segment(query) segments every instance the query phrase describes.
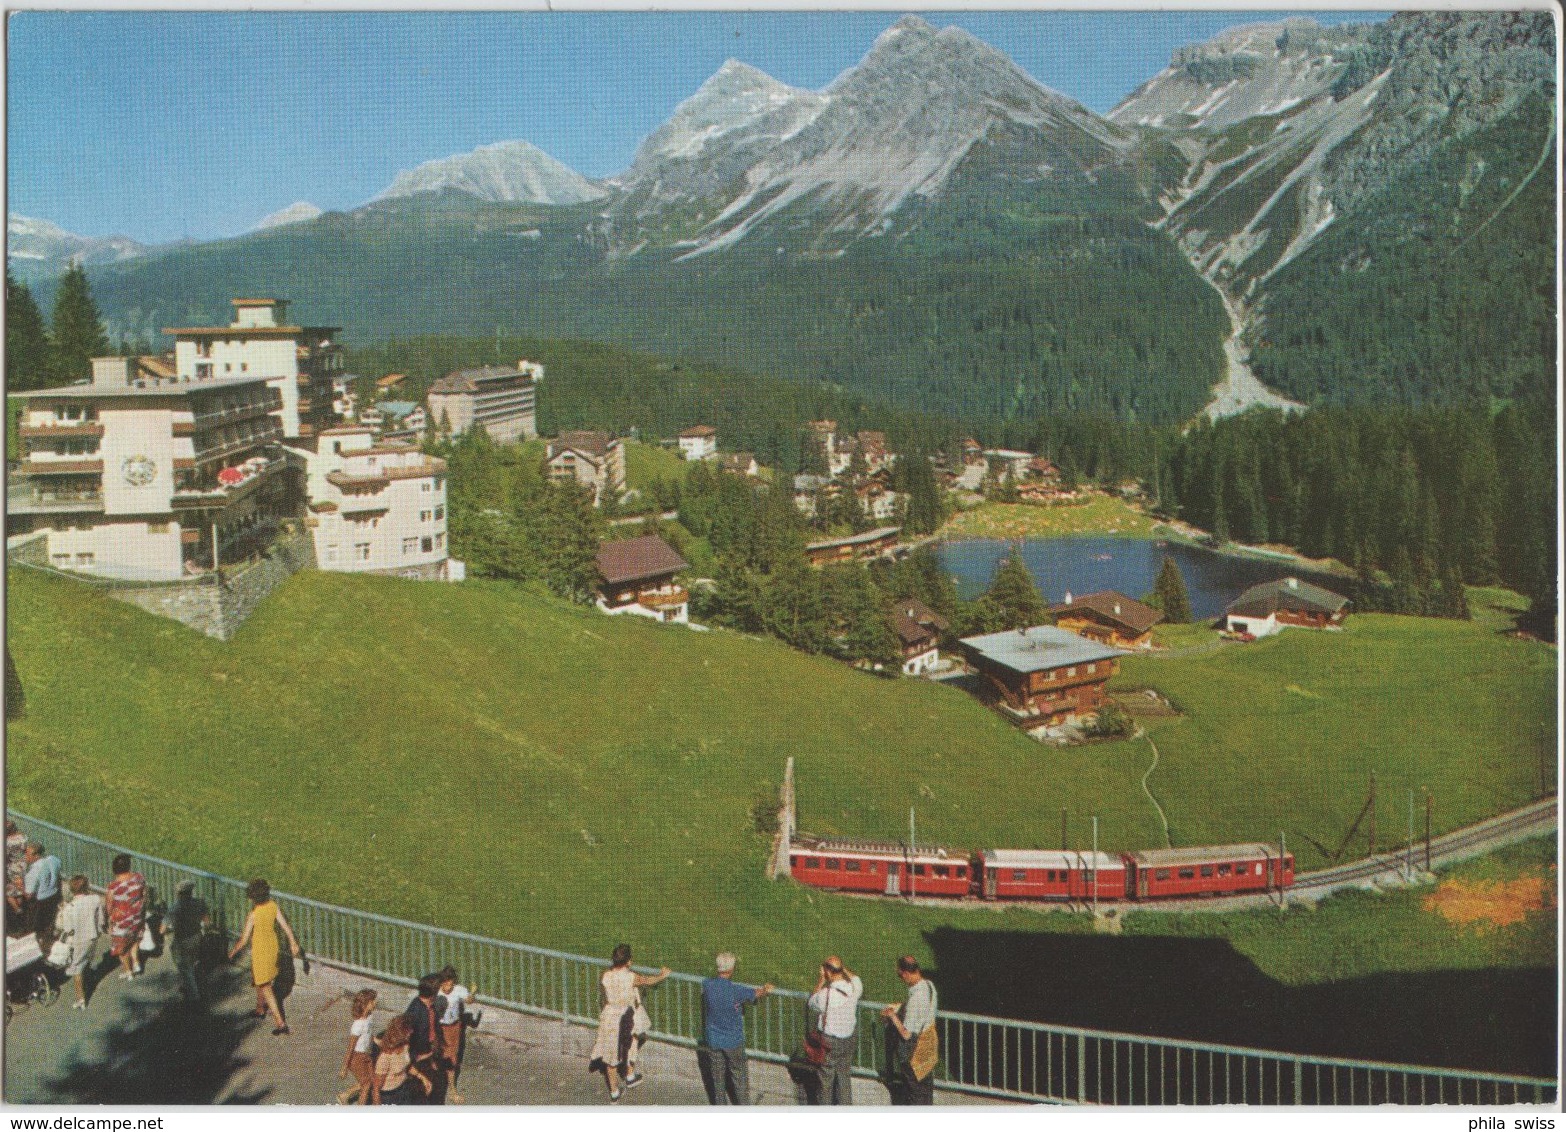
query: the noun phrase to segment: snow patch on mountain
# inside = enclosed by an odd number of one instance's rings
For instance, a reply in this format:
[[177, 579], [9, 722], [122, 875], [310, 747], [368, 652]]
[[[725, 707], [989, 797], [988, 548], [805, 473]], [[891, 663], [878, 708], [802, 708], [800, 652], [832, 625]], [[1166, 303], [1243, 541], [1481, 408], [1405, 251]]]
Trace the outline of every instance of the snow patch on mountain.
[[567, 205], [603, 198], [605, 190], [526, 141], [507, 141], [479, 147], [471, 152], [433, 160], [398, 174], [392, 183], [373, 199], [379, 200], [447, 190], [459, 191], [489, 202]]
[[312, 220], [322, 215], [323, 210], [309, 201], [298, 201], [265, 217], [256, 224], [252, 230], [257, 232]]
[[73, 264], [92, 265], [117, 262], [144, 254], [148, 247], [125, 236], [89, 237], [74, 234], [47, 220], [8, 213], [7, 230], [7, 261], [27, 268], [32, 275], [58, 274]]

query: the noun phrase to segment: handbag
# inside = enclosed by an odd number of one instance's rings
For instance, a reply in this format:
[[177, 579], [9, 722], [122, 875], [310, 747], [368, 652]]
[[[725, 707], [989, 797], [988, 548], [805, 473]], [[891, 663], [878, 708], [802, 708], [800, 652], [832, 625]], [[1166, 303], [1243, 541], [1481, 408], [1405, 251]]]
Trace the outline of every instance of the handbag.
[[156, 951], [157, 947], [157, 939], [152, 926], [149, 921], [144, 927], [138, 946], [140, 951], [148, 953]]
[[814, 1014], [806, 1029], [804, 1051], [806, 1060], [813, 1066], [820, 1066], [826, 1063], [829, 1051], [821, 1026], [824, 1021], [824, 1014]]
[[66, 967], [71, 957], [72, 948], [68, 938], [62, 937], [54, 942], [50, 949], [46, 962], [49, 966], [60, 967]]
[[915, 1043], [909, 1066], [915, 1079], [922, 1081], [929, 1077], [939, 1060], [939, 1041], [936, 1026], [932, 1023], [920, 1033]]

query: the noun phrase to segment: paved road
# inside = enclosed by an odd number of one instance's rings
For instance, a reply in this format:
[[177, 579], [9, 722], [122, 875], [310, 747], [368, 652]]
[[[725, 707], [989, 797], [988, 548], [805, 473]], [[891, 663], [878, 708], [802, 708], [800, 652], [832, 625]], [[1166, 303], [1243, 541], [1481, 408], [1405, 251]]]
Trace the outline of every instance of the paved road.
[[[270, 1103], [329, 1105], [346, 1082], [338, 1081], [350, 1017], [348, 999], [362, 986], [376, 986], [386, 1009], [376, 1012], [377, 1030], [410, 1000], [411, 991], [313, 964], [310, 975], [301, 975], [285, 1003], [292, 1034], [274, 1038], [270, 1021], [251, 1017], [254, 999], [245, 970], [225, 966], [208, 977], [215, 1005], [209, 1010], [187, 1011], [179, 1001], [170, 960], [154, 957], [142, 978], [127, 984], [111, 974], [97, 986], [85, 1012], [69, 1008], [75, 993], [68, 987], [54, 1004], [19, 1007], [5, 1030], [4, 1099], [10, 1103], [82, 1104], [86, 1103], [161, 1104]], [[602, 1078], [585, 1070], [593, 1033], [585, 1029], [490, 1009], [470, 1038], [459, 1090], [469, 1105], [607, 1105]], [[692, 1051], [653, 1043], [642, 1055], [646, 1084], [629, 1091], [620, 1106], [706, 1105]], [[752, 1091], [758, 1104], [793, 1105], [793, 1086], [780, 1068], [752, 1062]], [[884, 1104], [885, 1091], [873, 1081], [856, 1081], [856, 1102]], [[974, 1103], [943, 1096], [942, 1103]]]

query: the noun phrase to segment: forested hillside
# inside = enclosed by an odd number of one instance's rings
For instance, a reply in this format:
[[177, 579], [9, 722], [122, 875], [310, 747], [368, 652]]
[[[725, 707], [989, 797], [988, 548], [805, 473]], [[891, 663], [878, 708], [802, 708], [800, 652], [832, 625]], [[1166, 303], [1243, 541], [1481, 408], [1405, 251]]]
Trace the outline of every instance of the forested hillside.
[[1555, 273], [1556, 131], [1550, 104], [1535, 96], [1492, 127], [1448, 143], [1413, 171], [1368, 195], [1352, 215], [1339, 218], [1315, 245], [1269, 280], [1251, 361], [1258, 376], [1284, 393], [1307, 402], [1485, 405], [1491, 397], [1553, 398], [1555, 383]]

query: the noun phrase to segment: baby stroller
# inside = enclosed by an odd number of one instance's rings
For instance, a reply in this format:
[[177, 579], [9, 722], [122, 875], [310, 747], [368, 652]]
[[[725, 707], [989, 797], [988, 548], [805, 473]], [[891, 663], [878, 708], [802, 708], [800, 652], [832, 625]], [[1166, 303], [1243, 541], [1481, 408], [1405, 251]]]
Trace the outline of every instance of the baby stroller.
[[15, 1003], [49, 1005], [59, 997], [60, 989], [50, 977], [50, 972], [58, 970], [49, 965], [48, 958], [42, 951], [34, 935], [30, 934], [5, 940], [6, 979], [5, 1016], [9, 1020]]

